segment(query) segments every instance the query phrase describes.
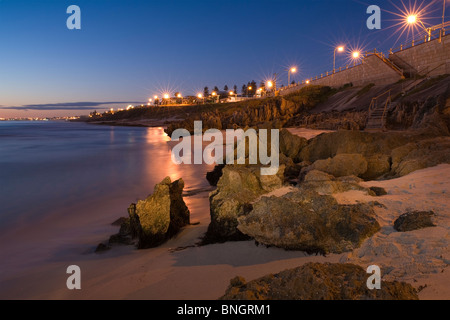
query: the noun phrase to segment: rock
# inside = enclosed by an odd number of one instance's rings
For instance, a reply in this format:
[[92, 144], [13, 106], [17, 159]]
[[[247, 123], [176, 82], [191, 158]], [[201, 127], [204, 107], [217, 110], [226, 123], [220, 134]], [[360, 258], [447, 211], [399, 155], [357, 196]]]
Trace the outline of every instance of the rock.
[[225, 166], [225, 165], [221, 164], [223, 165], [216, 165], [213, 170], [214, 171], [207, 172], [206, 177], [207, 180], [211, 186], [217, 186], [217, 184], [219, 180], [222, 175], [222, 171]]
[[233, 279], [221, 300], [418, 300], [417, 292], [411, 285], [404, 282], [396, 282], [382, 281], [380, 290], [368, 290], [366, 283], [369, 276], [363, 268], [357, 265], [352, 264], [326, 263], [308, 263], [300, 267], [283, 271], [275, 275], [271, 274], [246, 283], [244, 278]]
[[303, 184], [302, 187], [281, 197], [263, 197], [257, 202], [253, 204], [253, 210], [249, 213], [238, 218], [238, 229], [244, 234], [255, 239], [259, 243], [291, 250], [300, 250], [312, 253], [339, 253], [353, 250], [359, 246], [363, 240], [377, 232], [380, 228], [375, 216], [372, 206], [367, 204], [345, 205], [338, 204], [334, 197], [327, 195], [320, 195]]
[[360, 176], [367, 171], [367, 161], [362, 155], [358, 154], [337, 154], [335, 157], [324, 160], [317, 160], [311, 165], [312, 169], [322, 171], [330, 174], [336, 177], [350, 176], [351, 175]]
[[367, 171], [360, 176], [365, 180], [373, 180], [382, 177], [390, 172], [391, 168], [391, 159], [390, 155], [378, 154], [366, 157], [367, 165]]
[[387, 195], [387, 193], [385, 189], [380, 187], [370, 187], [369, 190], [372, 191], [375, 196], [380, 196]]
[[444, 163], [450, 163], [450, 137], [436, 137], [438, 138], [426, 139], [404, 145], [393, 150], [392, 153], [392, 165], [391, 174], [394, 176], [404, 176], [414, 171]]
[[348, 191], [352, 190], [369, 191], [358, 184], [363, 180], [354, 176], [349, 176], [337, 178], [331, 175], [321, 171], [315, 170], [311, 170], [305, 175], [302, 187], [306, 189], [314, 190], [320, 194], [326, 194], [330, 195], [336, 193]]
[[184, 187], [184, 183], [182, 179], [171, 182], [170, 177], [166, 177], [163, 181], [155, 186], [154, 193], [144, 200], [140, 200], [137, 204], [133, 204], [129, 207], [130, 223], [130, 230], [133, 237], [138, 237], [138, 248], [146, 248], [158, 246], [169, 238], [175, 235], [183, 227], [189, 224], [190, 214], [188, 209], [182, 198], [182, 192]]
[[307, 145], [307, 141], [305, 138], [297, 136], [292, 134], [286, 129], [282, 129], [279, 136], [280, 142], [280, 152], [286, 156], [292, 159], [294, 163], [300, 162], [300, 153], [303, 148]]
[[95, 250], [95, 253], [99, 253], [104, 252], [110, 250], [110, 246], [107, 245], [103, 243], [102, 243], [98, 244], [98, 245]]
[[408, 143], [413, 139], [406, 134], [394, 132], [384, 133], [374, 133], [355, 131], [342, 130], [335, 132], [322, 134], [310, 140], [307, 146], [303, 148], [300, 154], [300, 158], [304, 161], [314, 162], [318, 160], [332, 158], [338, 154], [359, 154], [367, 158], [376, 155], [390, 155], [392, 150]]
[[421, 229], [429, 227], [433, 227], [437, 226], [433, 223], [432, 219], [436, 214], [432, 211], [412, 211], [414, 212], [409, 212], [402, 214], [399, 218], [395, 220], [394, 225], [394, 229], [398, 231], [403, 232]]
[[210, 205], [211, 222], [202, 243], [210, 243], [248, 239], [248, 237], [242, 234], [237, 228], [237, 218], [248, 213], [252, 209], [251, 202], [261, 195], [281, 187], [284, 181], [284, 172], [285, 166], [281, 164], [277, 175], [269, 176], [260, 176], [260, 166], [236, 165], [228, 165], [223, 168], [223, 173], [217, 185], [217, 189], [209, 194]]

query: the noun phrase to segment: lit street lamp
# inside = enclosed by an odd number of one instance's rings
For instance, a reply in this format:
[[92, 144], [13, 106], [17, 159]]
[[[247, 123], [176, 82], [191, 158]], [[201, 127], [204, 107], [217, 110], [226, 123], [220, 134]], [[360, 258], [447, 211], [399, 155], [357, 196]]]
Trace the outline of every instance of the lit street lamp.
[[344, 50], [344, 46], [338, 46], [340, 47], [336, 47], [334, 50], [333, 68], [333, 73], [335, 73], [336, 57], [336, 51], [341, 52], [345, 51]]
[[411, 25], [415, 25], [418, 23], [424, 29], [428, 36], [428, 41], [432, 40], [431, 39], [431, 33], [432, 29], [431, 28], [427, 28], [424, 24], [420, 19], [417, 14], [407, 15], [406, 20], [407, 24]]
[[354, 61], [354, 66], [356, 66], [356, 61], [360, 58], [361, 54], [359, 51], [354, 51], [352, 54], [352, 58]]
[[290, 75], [291, 73], [295, 73], [297, 72], [297, 68], [295, 67], [291, 67], [288, 71], [288, 87], [290, 84]]

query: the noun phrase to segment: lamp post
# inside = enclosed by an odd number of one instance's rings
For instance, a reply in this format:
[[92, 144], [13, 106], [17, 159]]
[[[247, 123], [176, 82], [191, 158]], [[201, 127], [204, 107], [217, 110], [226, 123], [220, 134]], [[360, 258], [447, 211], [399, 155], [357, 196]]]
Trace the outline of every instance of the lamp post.
[[336, 57], [336, 51], [341, 52], [345, 51], [344, 50], [344, 46], [338, 46], [340, 47], [336, 47], [334, 50], [333, 66], [333, 74], [335, 73]]
[[248, 86], [247, 89], [247, 98], [249, 95], [249, 91], [251, 91], [253, 89], [252, 86]]
[[295, 73], [297, 72], [297, 68], [295, 67], [291, 67], [288, 71], [288, 87], [290, 84], [290, 77], [291, 73]]

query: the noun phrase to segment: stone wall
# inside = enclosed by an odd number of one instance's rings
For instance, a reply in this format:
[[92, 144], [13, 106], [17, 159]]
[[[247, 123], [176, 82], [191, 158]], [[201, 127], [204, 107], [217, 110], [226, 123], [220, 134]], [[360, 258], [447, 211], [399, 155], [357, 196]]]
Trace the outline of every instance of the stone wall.
[[443, 37], [441, 41], [437, 39], [414, 46], [407, 49], [390, 54], [389, 58], [395, 61], [397, 65], [398, 65], [404, 69], [414, 68], [415, 73], [422, 75], [433, 76], [450, 73], [450, 34]]
[[[382, 59], [375, 55], [370, 55], [363, 59], [362, 63], [358, 65], [330, 75], [320, 78], [316, 80], [315, 78], [310, 80], [310, 85], [318, 85], [334, 87], [340, 87], [351, 82], [354, 86], [363, 86], [372, 83], [376, 85], [384, 85], [397, 82], [402, 78], [401, 74], [392, 68], [389, 64], [385, 63]], [[279, 91], [281, 95], [289, 94], [307, 85], [305, 84]]]

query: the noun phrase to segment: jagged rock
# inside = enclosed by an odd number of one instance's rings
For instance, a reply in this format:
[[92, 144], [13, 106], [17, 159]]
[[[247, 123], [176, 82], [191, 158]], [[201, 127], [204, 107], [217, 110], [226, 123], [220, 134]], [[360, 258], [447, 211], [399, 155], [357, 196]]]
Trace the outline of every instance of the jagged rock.
[[263, 197], [253, 205], [253, 209], [249, 214], [238, 217], [238, 228], [242, 233], [255, 239], [258, 243], [293, 250], [324, 253], [332, 252], [337, 253], [349, 251], [359, 246], [363, 240], [377, 232], [380, 228], [371, 204], [339, 205], [332, 195], [320, 195], [303, 184], [302, 187], [281, 197]]
[[335, 157], [324, 160], [317, 160], [311, 165], [312, 169], [322, 171], [330, 174], [336, 177], [340, 177], [353, 175], [356, 176], [360, 176], [367, 171], [367, 161], [362, 155], [358, 154], [337, 154]]
[[417, 292], [411, 285], [403, 282], [395, 282], [382, 281], [380, 290], [369, 290], [366, 283], [369, 276], [363, 268], [354, 264], [308, 263], [300, 267], [283, 271], [275, 275], [271, 274], [246, 283], [242, 277], [233, 279], [221, 300], [418, 300]]
[[214, 171], [207, 172], [206, 177], [206, 178], [211, 186], [217, 186], [217, 184], [219, 180], [222, 175], [222, 171], [225, 166], [225, 165], [221, 164], [223, 165], [216, 165], [213, 170]]
[[411, 212], [408, 212], [402, 215], [394, 221], [394, 229], [398, 231], [403, 232], [421, 229], [429, 227], [437, 226], [433, 223], [432, 219], [436, 214], [432, 211], [415, 211]]
[[170, 177], [166, 177], [163, 181], [155, 186], [154, 193], [144, 200], [140, 200], [137, 204], [133, 204], [129, 207], [130, 223], [130, 229], [132, 236], [138, 238], [138, 248], [146, 248], [158, 246], [169, 238], [173, 236], [184, 226], [189, 224], [190, 214], [188, 209], [182, 198], [182, 192], [184, 187], [184, 183], [182, 179], [177, 180], [172, 183]]
[[392, 151], [392, 174], [395, 176], [403, 176], [417, 170], [437, 165], [441, 163], [450, 163], [450, 137], [436, 137], [438, 138], [427, 139], [419, 141], [413, 143], [409, 143], [397, 148]]
[[223, 173], [217, 185], [217, 189], [209, 194], [211, 221], [204, 239], [204, 243], [208, 243], [247, 239], [249, 239], [237, 229], [237, 218], [248, 213], [252, 209], [251, 202], [261, 195], [281, 187], [284, 181], [284, 172], [285, 166], [281, 164], [277, 175], [270, 176], [260, 176], [260, 166], [234, 165], [228, 165], [223, 168]]
[[375, 196], [380, 196], [387, 195], [387, 191], [383, 188], [379, 187], [370, 187], [369, 190], [372, 191]]

